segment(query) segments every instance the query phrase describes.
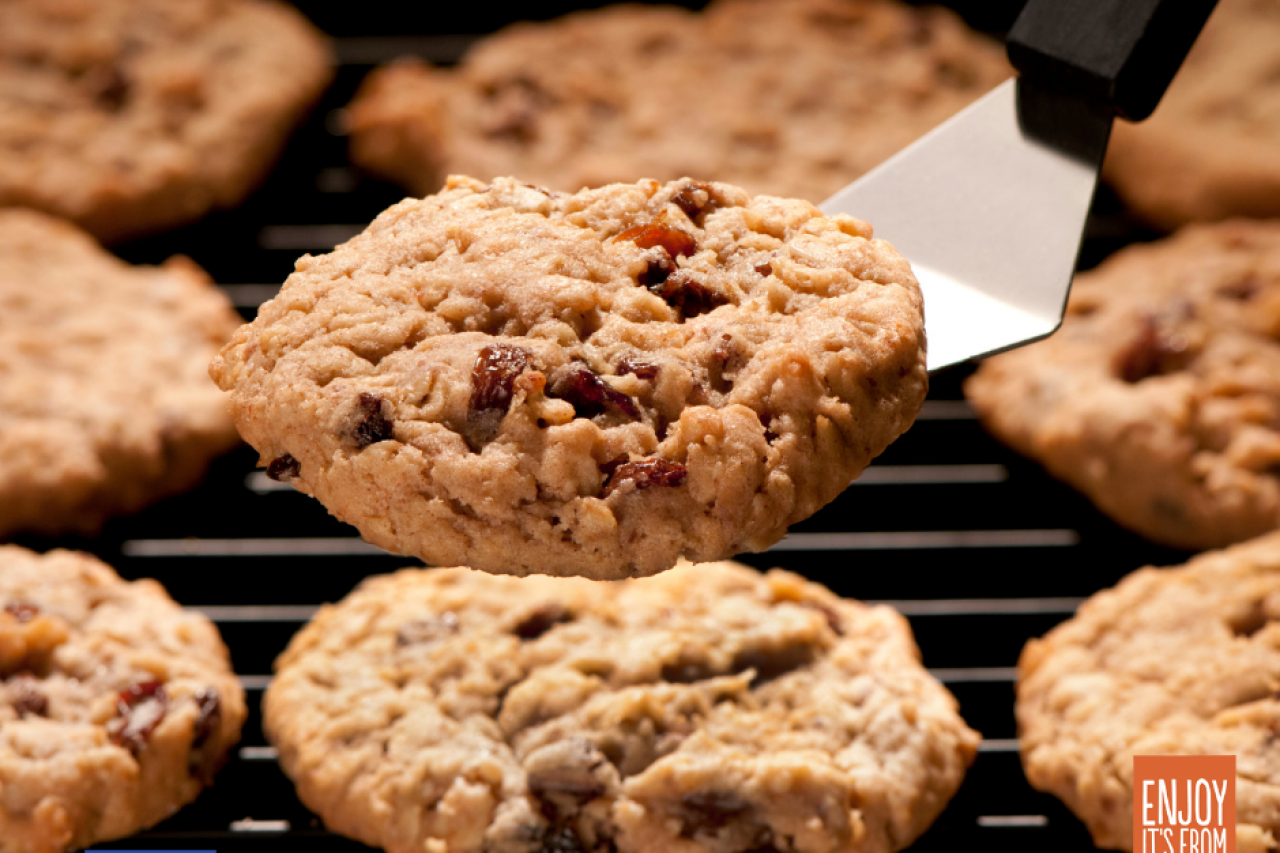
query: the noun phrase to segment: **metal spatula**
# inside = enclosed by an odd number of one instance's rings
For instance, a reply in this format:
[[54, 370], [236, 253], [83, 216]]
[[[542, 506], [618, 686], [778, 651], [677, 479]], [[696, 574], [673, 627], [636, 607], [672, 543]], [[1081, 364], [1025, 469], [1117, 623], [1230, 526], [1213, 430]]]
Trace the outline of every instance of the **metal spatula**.
[[820, 205], [826, 214], [846, 212], [867, 221], [909, 259], [924, 291], [929, 371], [1035, 341], [1060, 326], [1085, 224], [1114, 117], [1142, 120], [1155, 108], [1217, 0], [1029, 0], [1009, 33], [1008, 55], [1020, 74]]

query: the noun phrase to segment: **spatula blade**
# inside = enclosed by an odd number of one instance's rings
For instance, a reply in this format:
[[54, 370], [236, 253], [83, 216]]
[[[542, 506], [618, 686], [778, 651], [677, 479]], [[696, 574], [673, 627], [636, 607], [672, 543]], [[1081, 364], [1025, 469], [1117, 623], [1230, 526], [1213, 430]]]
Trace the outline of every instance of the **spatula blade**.
[[1060, 325], [1084, 227], [1110, 129], [1110, 113], [1060, 96], [1022, 97], [1020, 121], [1018, 81], [1012, 79], [820, 205], [826, 214], [847, 213], [872, 223], [877, 237], [887, 239], [910, 261], [924, 292], [929, 371], [1027, 343], [1048, 335]]

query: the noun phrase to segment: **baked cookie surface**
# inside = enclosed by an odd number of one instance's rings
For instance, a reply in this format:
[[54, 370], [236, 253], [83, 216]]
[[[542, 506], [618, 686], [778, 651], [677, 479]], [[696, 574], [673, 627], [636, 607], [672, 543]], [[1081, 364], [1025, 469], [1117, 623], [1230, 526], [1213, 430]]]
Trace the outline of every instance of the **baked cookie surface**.
[[68, 223], [28, 210], [0, 210], [0, 537], [21, 531], [49, 534], [95, 531], [109, 515], [133, 511], [157, 498], [191, 486], [202, 476], [210, 458], [238, 443], [221, 395], [206, 375], [208, 360], [234, 331], [241, 319], [198, 267], [185, 258], [173, 258], [160, 267], [131, 267], [101, 249], [90, 237]]
[[1236, 809], [1239, 853], [1259, 853], [1276, 848], [1280, 829], [1280, 747], [1276, 734], [1280, 714], [1280, 534], [1271, 534], [1223, 551], [1204, 554], [1177, 568], [1143, 568], [1085, 602], [1073, 618], [1025, 647], [1019, 662], [1017, 716], [1024, 769], [1033, 786], [1059, 796], [1088, 826], [1097, 845], [1107, 848], [1132, 848], [1132, 754], [1235, 754], [1237, 758]]
[[1218, 547], [1280, 527], [1280, 249], [1280, 222], [1233, 222], [1188, 227], [1169, 239], [1125, 249], [1074, 282], [1063, 327], [1047, 340], [987, 360], [966, 383], [965, 393], [986, 426], [999, 438], [1081, 491], [1115, 521], [1159, 543], [1191, 549]]
[[891, 851], [907, 846], [945, 806], [974, 756], [978, 738], [957, 715], [953, 698], [923, 669], [906, 620], [890, 609], [847, 600], [785, 571], [763, 574], [732, 563], [681, 565], [654, 578], [603, 583], [580, 579], [499, 577], [463, 568], [410, 570], [369, 580], [338, 605], [326, 607], [290, 642], [264, 700], [264, 725], [302, 799], [330, 828], [395, 853], [410, 851], [520, 853], [543, 851]]
[[0, 791], [0, 849], [6, 853], [56, 853], [127, 835], [168, 817], [207, 786], [238, 737], [246, 715], [243, 694], [216, 629], [205, 617], [181, 610], [155, 581], [124, 582], [106, 565], [87, 555], [62, 550], [40, 555], [15, 546], [0, 546]]
[[1149, 120], [1138, 124], [1116, 121], [1103, 172], [1124, 201], [1153, 223], [1169, 229], [1194, 220], [1218, 220], [1235, 216], [1280, 217], [1280, 57], [1275, 47], [1280, 41], [1280, 0], [1221, 0], [1163, 101]]
[[293, 9], [283, 4], [253, 0], [8, 0], [0, 6], [0, 206], [29, 206], [72, 219], [103, 240], [118, 240], [186, 223], [211, 210], [237, 205], [273, 164], [288, 132], [330, 79], [329, 53], [319, 34]]
[[681, 555], [704, 561], [767, 546], [826, 503], [912, 422], [927, 390], [920, 292], [906, 262], [857, 219], [824, 217], [808, 202], [749, 196], [735, 187], [689, 180], [615, 185], [566, 196], [504, 178], [487, 185], [456, 176], [439, 196], [404, 201], [383, 213], [365, 232], [324, 257], [303, 257], [277, 298], [265, 304], [214, 361], [209, 372], [231, 396], [236, 424], [273, 474], [315, 497], [378, 546], [440, 565], [463, 564], [493, 572], [571, 574], [607, 579], [651, 574], [671, 567]]
[[483, 179], [510, 174], [564, 192], [647, 177], [670, 181], [688, 175], [734, 183], [749, 191], [805, 199], [817, 204], [1008, 77], [1008, 66], [996, 44], [968, 30], [951, 12], [879, 0], [718, 0], [699, 14], [675, 7], [625, 6], [568, 16], [549, 23], [516, 25], [478, 43], [456, 69], [437, 69], [418, 61], [402, 61], [371, 73], [350, 109], [352, 159], [422, 195], [437, 191], [447, 173], [464, 173]]

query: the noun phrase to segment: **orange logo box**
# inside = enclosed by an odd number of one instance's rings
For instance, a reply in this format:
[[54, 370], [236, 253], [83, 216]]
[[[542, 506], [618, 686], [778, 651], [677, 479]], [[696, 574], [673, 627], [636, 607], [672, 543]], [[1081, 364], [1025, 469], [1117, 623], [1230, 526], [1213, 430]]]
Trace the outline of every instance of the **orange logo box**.
[[1236, 853], [1236, 756], [1135, 756], [1133, 760], [1133, 853]]

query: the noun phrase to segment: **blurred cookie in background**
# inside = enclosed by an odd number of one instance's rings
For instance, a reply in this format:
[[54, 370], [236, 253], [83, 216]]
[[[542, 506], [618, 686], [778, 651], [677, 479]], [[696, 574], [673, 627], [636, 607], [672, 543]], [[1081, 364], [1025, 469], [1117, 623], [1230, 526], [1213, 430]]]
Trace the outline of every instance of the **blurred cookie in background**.
[[1160, 544], [1189, 549], [1219, 547], [1280, 528], [1280, 221], [1238, 221], [1190, 226], [1163, 241], [1126, 248], [1075, 280], [1062, 328], [1045, 341], [987, 359], [966, 383], [964, 392], [987, 428], [1018, 451], [1039, 461], [1050, 473], [1080, 490], [1116, 522]]
[[157, 498], [195, 485], [212, 457], [236, 445], [238, 438], [220, 394], [205, 372], [209, 360], [240, 324], [240, 317], [197, 265], [179, 256], [158, 267], [132, 267], [111, 255], [70, 223], [28, 210], [0, 209], [0, 537], [23, 531], [46, 534], [95, 532], [109, 515], [134, 511]]
[[326, 86], [332, 74], [329, 48], [321, 35], [291, 6], [257, 0], [11, 0], [0, 5], [0, 206], [28, 206], [72, 219], [102, 240], [112, 242], [185, 224], [214, 209], [234, 207], [253, 189], [277, 157], [290, 130]]
[[1280, 48], [1280, 0], [1221, 0], [1159, 107], [1149, 119], [1138, 124], [1116, 121], [1103, 173], [1123, 201], [1154, 225], [1170, 230], [1193, 220], [1218, 220], [1234, 216], [1280, 217]]
[[464, 173], [483, 180], [506, 174], [566, 192], [644, 177], [669, 180], [685, 176], [735, 183], [753, 193], [802, 198], [818, 203], [999, 83], [1011, 73], [998, 44], [967, 29], [954, 12], [879, 0], [719, 0], [698, 14], [678, 7], [629, 5], [573, 14], [548, 23], [514, 25], [477, 44], [456, 69], [440, 69], [414, 59], [393, 63], [370, 74], [350, 109], [351, 158], [360, 165], [421, 195], [437, 191], [448, 173]]

